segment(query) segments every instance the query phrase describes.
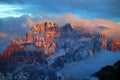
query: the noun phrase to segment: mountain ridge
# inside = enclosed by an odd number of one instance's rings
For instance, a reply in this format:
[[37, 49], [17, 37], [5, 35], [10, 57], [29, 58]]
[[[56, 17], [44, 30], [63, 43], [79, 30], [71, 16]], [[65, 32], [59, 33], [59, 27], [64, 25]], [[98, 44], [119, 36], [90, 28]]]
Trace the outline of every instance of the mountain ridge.
[[[49, 22], [41, 22], [35, 25], [21, 38], [17, 41], [13, 40], [10, 45], [6, 48], [2, 54], [2, 57], [7, 57], [12, 56], [12, 53], [16, 54], [20, 52], [26, 53], [31, 51], [36, 52], [39, 54], [41, 54], [41, 53], [46, 56], [49, 57], [53, 54], [57, 52], [55, 51], [61, 52], [62, 49], [63, 51], [63, 53], [70, 53], [76, 51], [78, 51], [77, 55], [78, 54], [82, 51], [84, 51], [84, 50], [79, 49], [86, 46], [84, 45], [87, 45], [88, 49], [86, 54], [88, 55], [92, 55], [96, 52], [108, 49], [109, 46], [109, 50], [114, 51], [119, 51], [120, 49], [120, 41], [115, 41], [109, 42], [109, 41], [104, 34], [100, 33], [91, 33], [83, 28], [81, 26], [81, 28], [71, 24], [72, 23], [67, 23], [67, 24], [61, 27], [60, 27], [54, 22], [49, 21], [51, 22]], [[69, 45], [70, 46], [65, 46], [65, 45]], [[78, 48], [76, 47], [78, 44]], [[74, 50], [72, 51], [70, 49]], [[85, 52], [81, 53], [83, 54]], [[76, 48], [74, 48], [75, 46]], [[72, 49], [73, 47], [74, 49]], [[67, 43], [69, 44], [66, 44]]]
[[[80, 64], [83, 65], [80, 63], [85, 61], [83, 60], [87, 60], [87, 59], [95, 57], [96, 54], [105, 50], [111, 50], [108, 52], [113, 53], [110, 51], [118, 51], [120, 50], [119, 45], [119, 41], [115, 41], [107, 39], [107, 37], [103, 34], [102, 33], [90, 32], [84, 28], [73, 25], [72, 25], [69, 23], [61, 27], [56, 24], [57, 23], [51, 22], [45, 22], [43, 23], [39, 23], [35, 25], [21, 38], [17, 41], [16, 40], [12, 41], [4, 51], [2, 55], [0, 55], [0, 80], [10, 80], [8, 79], [15, 80], [42, 80], [69, 80], [69, 77], [63, 73], [60, 72], [61, 70], [67, 68], [64, 66], [74, 63]], [[111, 54], [106, 54], [107, 56], [110, 55], [111, 57]], [[75, 65], [72, 66], [72, 67], [73, 68]]]

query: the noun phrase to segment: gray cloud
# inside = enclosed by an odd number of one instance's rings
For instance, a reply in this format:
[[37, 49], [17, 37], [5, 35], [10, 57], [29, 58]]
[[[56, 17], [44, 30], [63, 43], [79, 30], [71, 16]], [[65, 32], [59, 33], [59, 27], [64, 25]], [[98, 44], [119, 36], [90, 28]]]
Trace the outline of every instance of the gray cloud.
[[98, 26], [98, 29], [103, 30], [108, 30], [111, 29], [104, 26]]
[[[118, 0], [58, 0], [60, 1], [56, 0], [30, 0], [32, 1], [28, 0], [1, 0], [0, 2], [4, 4], [7, 3], [12, 5], [16, 4], [28, 6], [27, 8], [20, 11], [18, 12], [24, 12], [28, 13], [33, 14], [33, 16], [37, 14], [44, 13], [48, 14], [49, 15], [62, 15], [67, 13], [71, 13], [78, 17], [87, 18], [85, 19], [101, 18], [117, 21], [118, 18], [120, 18], [120, 12], [119, 8], [120, 10], [120, 4], [119, 6], [120, 1]], [[31, 7], [27, 5], [32, 5], [32, 7]]]
[[23, 24], [27, 19], [25, 18], [29, 16], [22, 16], [18, 18], [11, 17], [7, 18], [0, 18], [0, 54], [6, 47], [6, 45], [7, 47], [9, 43], [10, 45], [11, 40], [16, 40], [22, 37], [25, 33], [26, 32], [30, 29], [29, 28], [25, 28], [22, 26], [22, 22]]

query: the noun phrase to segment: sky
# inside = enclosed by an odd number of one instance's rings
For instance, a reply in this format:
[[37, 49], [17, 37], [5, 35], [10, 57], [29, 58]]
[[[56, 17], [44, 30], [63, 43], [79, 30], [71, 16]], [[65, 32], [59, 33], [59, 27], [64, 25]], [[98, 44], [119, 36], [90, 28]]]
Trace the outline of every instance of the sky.
[[56, 15], [62, 15], [67, 13], [71, 13], [75, 15], [77, 17], [87, 19], [101, 18], [106, 19], [117, 22], [120, 22], [120, 4], [119, 6], [120, 1], [118, 0], [0, 0], [0, 18], [9, 17], [19, 17], [25, 15], [33, 16], [35, 15], [46, 14], [49, 16]]
[[101, 31], [107, 35], [110, 36], [114, 37], [118, 39], [119, 38], [120, 40], [120, 4], [119, 6], [120, 0], [0, 0], [0, 54], [2, 50], [3, 52], [3, 47], [5, 48], [10, 42], [12, 40], [20, 38], [26, 32], [34, 25], [41, 21], [54, 21], [58, 23], [60, 25], [64, 25], [64, 24], [69, 22], [77, 25], [81, 25], [85, 27], [95, 29], [93, 30], [97, 30], [101, 27], [96, 27], [98, 26], [104, 26], [104, 30], [102, 29]]

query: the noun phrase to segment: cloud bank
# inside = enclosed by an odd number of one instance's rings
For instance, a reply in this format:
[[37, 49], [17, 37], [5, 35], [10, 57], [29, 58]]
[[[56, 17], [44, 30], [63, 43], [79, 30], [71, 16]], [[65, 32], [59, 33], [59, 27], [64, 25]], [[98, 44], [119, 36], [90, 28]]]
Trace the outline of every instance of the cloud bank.
[[[5, 17], [5, 15], [7, 16], [11, 16], [9, 15], [16, 17], [14, 16], [30, 15], [35, 16], [33, 15], [38, 15], [43, 13], [47, 13], [49, 16], [54, 15], [60, 15], [62, 16], [63, 14], [70, 13], [74, 14], [77, 17], [82, 17], [80, 18], [90, 19], [99, 18], [108, 19], [112, 21], [118, 21], [119, 23], [120, 19], [120, 12], [119, 8], [120, 10], [120, 4], [119, 6], [120, 0], [58, 0], [60, 1], [56, 0], [43, 0], [45, 1], [41, 0], [0, 0], [0, 9], [1, 7], [0, 13], [1, 17]], [[6, 10], [7, 8], [7, 12]]]
[[112, 52], [108, 51], [104, 51], [102, 52], [101, 52], [91, 57], [89, 57], [86, 59], [78, 62], [74, 62], [69, 64], [66, 64], [64, 68], [59, 71], [60, 73], [64, 74], [67, 79], [68, 77], [68, 79], [72, 77], [72, 78], [76, 80], [89, 79], [92, 74], [100, 70], [101, 68], [106, 66], [107, 65], [112, 65], [119, 60], [120, 60], [120, 52]]
[[17, 18], [11, 17], [2, 19], [1, 17], [0, 22], [0, 48], [2, 48], [2, 44], [3, 45], [8, 42], [11, 42], [9, 41], [16, 39], [14, 40], [18, 39], [24, 35], [31, 27], [39, 22], [52, 21], [53, 21], [59, 24], [59, 26], [62, 26], [66, 24], [67, 23], [72, 23], [74, 25], [85, 27], [86, 29], [98, 31], [105, 34], [106, 36], [111, 37], [115, 39], [120, 39], [120, 25], [114, 22], [113, 22], [106, 20], [102, 19], [98, 19], [88, 20], [75, 17], [73, 14], [67, 13], [69, 14], [66, 14], [62, 16], [49, 16], [45, 14], [37, 15], [33, 17], [27, 16], [22, 16]]
[[57, 23], [61, 26], [65, 25], [67, 23], [72, 23], [74, 25], [85, 27], [86, 29], [98, 31], [104, 34], [109, 37], [111, 37], [115, 39], [120, 39], [120, 30], [119, 32], [120, 28], [120, 25], [118, 23], [107, 20], [101, 19], [96, 19], [90, 20], [78, 18], [76, 17], [72, 14], [68, 13], [69, 14], [66, 14], [62, 16], [50, 16], [43, 14], [45, 15], [39, 15], [42, 17], [40, 18], [36, 16], [37, 17], [31, 17], [33, 18], [29, 17], [28, 16], [27, 21], [28, 22], [24, 23], [24, 27], [28, 27], [33, 25], [39, 22], [49, 21], [53, 21]]

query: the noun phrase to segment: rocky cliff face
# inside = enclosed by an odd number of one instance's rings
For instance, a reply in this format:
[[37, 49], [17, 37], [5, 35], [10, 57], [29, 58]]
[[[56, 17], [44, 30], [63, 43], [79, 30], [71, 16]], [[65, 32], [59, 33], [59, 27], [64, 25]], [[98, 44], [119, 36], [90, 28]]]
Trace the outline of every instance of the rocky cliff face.
[[91, 75], [99, 78], [99, 80], [120, 80], [120, 61], [119, 61], [117, 62], [112, 66], [108, 65], [104, 67], [100, 70], [97, 72]]
[[[10, 57], [10, 56], [13, 57], [13, 56], [12, 56], [14, 52], [14, 55], [16, 52], [16, 54], [29, 53], [30, 51], [32, 52], [34, 51], [40, 54], [40, 53], [45, 55], [48, 56], [52, 55], [56, 47], [56, 43], [54, 41], [55, 38], [59, 38], [59, 34], [58, 32], [59, 28], [57, 24], [53, 22], [46, 22], [44, 23], [39, 23], [31, 28], [29, 32], [27, 33], [21, 38], [17, 41], [16, 40], [12, 41], [10, 45], [5, 49], [2, 55], [2, 57]], [[14, 56], [14, 58], [19, 56], [17, 54], [15, 57], [15, 55]]]
[[[58, 26], [56, 23], [52, 22], [47, 22], [43, 23], [39, 23], [31, 28], [24, 36], [17, 41], [15, 40], [13, 40], [9, 46], [5, 49], [2, 55], [2, 57], [9, 57], [16, 58], [17, 58], [19, 54], [22, 54], [22, 58], [26, 54], [30, 54], [30, 52], [32, 56], [31, 57], [35, 55], [33, 53], [35, 52], [39, 54], [43, 54], [44, 56], [49, 57], [54, 53], [53, 57], [54, 56], [57, 55], [61, 55], [68, 56], [68, 54], [70, 55], [79, 56], [79, 60], [80, 59], [84, 56], [92, 55], [97, 52], [108, 49], [109, 46], [109, 50], [116, 51], [120, 50], [120, 41], [115, 41], [109, 42], [104, 34], [100, 33], [92, 33], [81, 27], [74, 26], [69, 23], [62, 27], [58, 27]], [[14, 57], [13, 57], [13, 53], [14, 53]], [[18, 55], [15, 56], [15, 54], [16, 54]], [[35, 60], [37, 59], [32, 58]], [[23, 54], [21, 53], [24, 53], [24, 55]], [[25, 56], [28, 57], [27, 55]]]
[[90, 56], [92, 56], [96, 53], [107, 49], [108, 50], [116, 51], [120, 50], [120, 42], [118, 41], [108, 40], [104, 34], [100, 33], [89, 32], [89, 31], [81, 27], [71, 25], [70, 23], [66, 24], [65, 26], [59, 27], [58, 26], [56, 23], [52, 22], [47, 22], [43, 23], [39, 23], [31, 28], [23, 37], [16, 41], [17, 40], [13, 40], [9, 45], [4, 51], [0, 57], [0, 80], [31, 80], [29, 79], [36, 80], [67, 80], [64, 74], [58, 74], [60, 69], [65, 67], [63, 66], [68, 63], [75, 62], [85, 59]]
[[[65, 63], [69, 63], [79, 61], [84, 59], [88, 57], [89, 56], [94, 56], [95, 53], [105, 50], [107, 50], [109, 45], [107, 44], [109, 43], [105, 35], [101, 33], [94, 33], [96, 34], [90, 33], [88, 31], [89, 35], [87, 35], [87, 30], [81, 31], [79, 29], [78, 33], [71, 25], [72, 24], [67, 24], [61, 28], [60, 29], [61, 34], [59, 38], [56, 42], [57, 43], [55, 51], [53, 55], [51, 55], [52, 60], [50, 61], [52, 61], [54, 65], [53, 66], [59, 62], [61, 62], [61, 66], [62, 65]], [[57, 68], [60, 65], [56, 65]]]
[[114, 51], [120, 51], [120, 40], [114, 40], [113, 42], [112, 40], [111, 50]]
[[107, 49], [108, 41], [104, 34], [96, 34], [94, 38], [93, 39], [93, 48], [94, 52], [97, 52], [102, 50], [106, 50]]

